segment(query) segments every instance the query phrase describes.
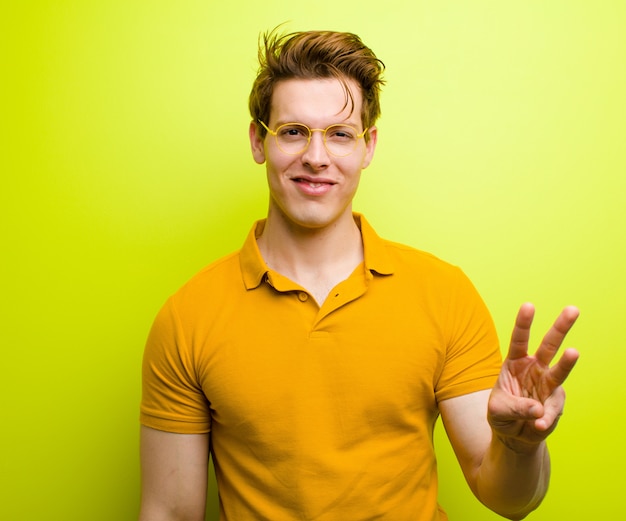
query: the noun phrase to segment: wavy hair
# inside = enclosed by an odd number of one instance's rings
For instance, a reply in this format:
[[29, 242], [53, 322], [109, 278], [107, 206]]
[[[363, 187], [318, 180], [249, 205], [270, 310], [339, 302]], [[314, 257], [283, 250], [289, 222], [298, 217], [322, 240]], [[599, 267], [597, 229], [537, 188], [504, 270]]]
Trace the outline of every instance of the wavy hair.
[[[259, 38], [258, 60], [260, 66], [249, 97], [249, 109], [253, 120], [269, 121], [272, 97], [275, 85], [282, 80], [301, 79], [337, 78], [343, 85], [346, 96], [346, 107], [350, 104], [354, 110], [354, 102], [347, 80], [353, 80], [360, 87], [363, 100], [361, 114], [363, 128], [371, 128], [380, 116], [380, 91], [384, 81], [382, 76], [385, 66], [356, 34], [344, 32], [318, 31], [297, 32], [281, 35], [275, 29], [262, 34]], [[267, 132], [261, 126], [258, 131], [263, 138]]]

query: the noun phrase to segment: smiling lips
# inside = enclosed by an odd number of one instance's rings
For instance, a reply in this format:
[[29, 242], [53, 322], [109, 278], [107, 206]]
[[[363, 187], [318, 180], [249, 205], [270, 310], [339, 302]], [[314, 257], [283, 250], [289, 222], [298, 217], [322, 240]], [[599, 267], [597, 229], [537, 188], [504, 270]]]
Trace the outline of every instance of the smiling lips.
[[292, 179], [297, 185], [301, 192], [306, 195], [317, 196], [326, 194], [336, 183], [327, 179], [315, 179], [304, 177], [297, 177]]

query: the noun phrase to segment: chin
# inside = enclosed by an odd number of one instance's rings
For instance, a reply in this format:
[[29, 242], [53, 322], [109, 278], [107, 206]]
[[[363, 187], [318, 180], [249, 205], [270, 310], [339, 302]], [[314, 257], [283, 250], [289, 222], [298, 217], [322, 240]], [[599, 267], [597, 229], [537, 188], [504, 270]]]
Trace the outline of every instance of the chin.
[[313, 211], [301, 211], [289, 213], [281, 212], [284, 220], [292, 226], [300, 228], [314, 230], [326, 228], [339, 220], [342, 214], [340, 213], [331, 213], [312, 210]]

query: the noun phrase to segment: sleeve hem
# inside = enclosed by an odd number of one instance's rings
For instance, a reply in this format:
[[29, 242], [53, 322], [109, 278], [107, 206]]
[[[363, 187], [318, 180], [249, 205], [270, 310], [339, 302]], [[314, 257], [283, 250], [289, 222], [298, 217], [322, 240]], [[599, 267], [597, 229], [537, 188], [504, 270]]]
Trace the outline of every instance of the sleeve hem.
[[145, 413], [140, 413], [140, 424], [147, 427], [162, 431], [181, 434], [206, 434], [210, 432], [210, 423], [206, 421], [197, 421], [197, 422], [186, 420], [159, 418], [161, 417], [155, 417]]
[[436, 394], [437, 403], [438, 402], [479, 391], [492, 389], [497, 381], [498, 374], [494, 375], [484, 376], [465, 383], [460, 383], [456, 385], [449, 387], [442, 391]]

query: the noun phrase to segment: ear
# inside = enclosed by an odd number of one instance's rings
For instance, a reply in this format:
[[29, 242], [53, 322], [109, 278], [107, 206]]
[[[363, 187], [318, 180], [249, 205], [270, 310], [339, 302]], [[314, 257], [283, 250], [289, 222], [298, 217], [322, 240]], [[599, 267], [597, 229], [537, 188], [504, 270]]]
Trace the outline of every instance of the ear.
[[377, 127], [373, 126], [367, 132], [370, 138], [365, 142], [366, 148], [364, 158], [362, 164], [363, 169], [367, 168], [371, 162], [373, 158], [377, 143]]
[[249, 136], [252, 154], [253, 157], [256, 163], [261, 164], [265, 163], [265, 158], [264, 139], [261, 138], [258, 133], [258, 126], [253, 120], [249, 127]]

